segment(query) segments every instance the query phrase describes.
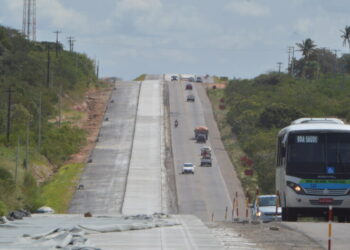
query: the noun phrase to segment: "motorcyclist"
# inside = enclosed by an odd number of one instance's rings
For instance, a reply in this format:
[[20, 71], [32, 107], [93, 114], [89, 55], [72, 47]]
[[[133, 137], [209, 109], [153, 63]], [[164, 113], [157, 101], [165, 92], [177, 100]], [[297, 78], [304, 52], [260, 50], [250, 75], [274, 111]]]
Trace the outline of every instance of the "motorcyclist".
[[177, 126], [178, 128], [178, 121], [176, 119], [174, 123], [176, 129]]

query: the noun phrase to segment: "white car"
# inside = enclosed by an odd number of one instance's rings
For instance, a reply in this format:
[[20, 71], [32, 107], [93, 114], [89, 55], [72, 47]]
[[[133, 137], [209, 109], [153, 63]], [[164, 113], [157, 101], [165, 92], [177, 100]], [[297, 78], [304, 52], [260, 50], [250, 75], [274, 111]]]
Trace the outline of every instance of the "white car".
[[182, 174], [188, 174], [186, 173], [190, 174], [194, 174], [195, 165], [191, 163], [184, 163], [183, 165]]
[[276, 212], [276, 195], [260, 195], [255, 201], [252, 207], [252, 219], [255, 220], [260, 220], [263, 222], [277, 221], [281, 221], [281, 209], [280, 205], [277, 209], [277, 215]]

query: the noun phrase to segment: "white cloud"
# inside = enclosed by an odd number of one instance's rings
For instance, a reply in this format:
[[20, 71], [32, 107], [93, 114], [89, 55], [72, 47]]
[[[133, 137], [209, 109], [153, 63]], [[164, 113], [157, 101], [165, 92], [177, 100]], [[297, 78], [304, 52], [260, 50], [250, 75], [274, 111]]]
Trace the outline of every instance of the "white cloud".
[[39, 26], [43, 24], [39, 23], [47, 22], [50, 26], [57, 28], [63, 29], [67, 31], [88, 31], [89, 27], [87, 20], [87, 18], [77, 11], [67, 8], [58, 0], [37, 0], [37, 22]]
[[137, 10], [146, 11], [158, 9], [162, 7], [162, 5], [161, 0], [119, 0], [117, 3], [117, 13], [123, 13], [124, 11]]
[[270, 10], [268, 7], [258, 4], [258, 3], [251, 0], [234, 0], [229, 3], [226, 6], [227, 9], [232, 11], [237, 14], [244, 16], [256, 16], [254, 17], [266, 16], [270, 14]]

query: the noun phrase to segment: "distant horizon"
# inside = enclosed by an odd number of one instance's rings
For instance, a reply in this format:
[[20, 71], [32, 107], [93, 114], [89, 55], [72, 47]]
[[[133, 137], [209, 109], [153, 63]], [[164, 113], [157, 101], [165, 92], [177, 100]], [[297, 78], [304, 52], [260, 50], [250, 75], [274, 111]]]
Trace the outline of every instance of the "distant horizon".
[[[221, 0], [219, 4], [210, 0], [201, 0], [201, 4], [194, 0], [179, 0], [175, 2], [170, 0], [104, 0], [102, 5], [93, 1], [75, 0], [36, 0], [37, 41], [56, 41], [55, 30], [60, 30], [59, 41], [67, 48], [67, 37], [71, 36], [75, 38], [74, 50], [86, 54], [100, 63], [100, 76], [116, 76], [126, 79], [133, 79], [146, 72], [161, 74], [165, 72], [194, 72], [199, 75], [207, 74], [242, 79], [251, 79], [261, 74], [278, 70], [277, 62], [282, 62], [282, 71], [286, 71], [288, 64], [288, 47], [293, 46], [296, 58], [300, 58], [301, 54], [294, 45], [310, 37], [319, 48], [325, 47], [337, 51], [338, 56], [350, 50], [342, 45], [341, 32], [350, 23], [347, 10], [350, 9], [350, 2], [343, 0], [332, 2], [321, 0], [287, 0], [282, 2], [277, 0]], [[0, 24], [21, 31], [22, 23], [23, 1], [0, 0]]]

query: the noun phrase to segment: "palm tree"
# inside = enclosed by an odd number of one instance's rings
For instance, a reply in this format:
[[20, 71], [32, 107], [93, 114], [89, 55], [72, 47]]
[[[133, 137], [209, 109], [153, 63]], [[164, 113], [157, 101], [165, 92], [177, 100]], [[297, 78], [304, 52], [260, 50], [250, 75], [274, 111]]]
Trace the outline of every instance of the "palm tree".
[[341, 38], [343, 38], [343, 46], [346, 46], [346, 43], [348, 43], [349, 47], [350, 50], [350, 26], [345, 26], [345, 29], [340, 31], [344, 34], [341, 35]]
[[314, 49], [317, 45], [314, 42], [314, 41], [309, 38], [307, 39], [302, 41], [302, 43], [296, 43], [297, 47], [299, 47], [299, 51], [301, 51], [306, 61], [310, 58], [309, 57], [314, 50]]

